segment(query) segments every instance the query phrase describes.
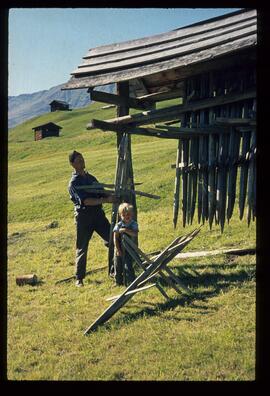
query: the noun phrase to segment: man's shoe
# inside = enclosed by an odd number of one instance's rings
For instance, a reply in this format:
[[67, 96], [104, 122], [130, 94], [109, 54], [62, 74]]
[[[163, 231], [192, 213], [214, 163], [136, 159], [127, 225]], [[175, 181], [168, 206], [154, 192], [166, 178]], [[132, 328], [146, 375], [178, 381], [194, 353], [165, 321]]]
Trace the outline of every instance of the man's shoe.
[[83, 287], [84, 286], [83, 282], [84, 281], [79, 279], [75, 281], [77, 282], [74, 284], [78, 287]]
[[109, 276], [114, 279], [115, 277], [114, 273], [112, 272], [110, 272]]

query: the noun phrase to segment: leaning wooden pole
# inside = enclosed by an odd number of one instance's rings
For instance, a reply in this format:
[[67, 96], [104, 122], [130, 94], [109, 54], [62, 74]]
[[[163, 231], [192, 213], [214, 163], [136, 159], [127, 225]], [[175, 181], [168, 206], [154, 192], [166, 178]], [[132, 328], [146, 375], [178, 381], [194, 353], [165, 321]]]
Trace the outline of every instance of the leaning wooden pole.
[[183, 222], [183, 226], [184, 228], [186, 224], [187, 212], [187, 197], [188, 175], [187, 168], [188, 164], [189, 148], [189, 140], [187, 139], [183, 139], [182, 144], [182, 157], [183, 161], [182, 178], [182, 208]]
[[209, 220], [209, 224], [211, 230], [212, 226], [212, 225], [216, 208], [216, 161], [217, 163], [216, 156], [216, 137], [214, 134], [210, 134], [209, 137], [209, 145], [208, 166], [208, 204]]
[[240, 143], [240, 133], [233, 128], [232, 127], [230, 132], [229, 151], [229, 161], [228, 184], [228, 200], [227, 213], [227, 217], [228, 223], [232, 216], [235, 202], [236, 194], [237, 171], [238, 169], [237, 162], [239, 153]]
[[247, 158], [249, 150], [250, 144], [250, 138], [251, 140], [250, 132], [244, 132], [243, 135], [242, 139], [241, 160], [242, 164], [240, 172], [240, 182], [239, 203], [239, 214], [240, 220], [242, 220], [244, 212], [245, 205], [246, 199], [247, 186], [248, 174], [248, 163]]
[[178, 217], [179, 209], [179, 205], [180, 185], [180, 180], [181, 172], [180, 167], [181, 159], [182, 143], [180, 139], [178, 141], [178, 145], [176, 159], [176, 167], [175, 184], [174, 193], [173, 212], [173, 220], [174, 228], [176, 228]]
[[[123, 136], [121, 141], [118, 147], [118, 153], [116, 166], [115, 183], [115, 193], [118, 198], [120, 198], [120, 191], [123, 182], [123, 178], [126, 173], [126, 162], [127, 140], [127, 136]], [[113, 270], [114, 245], [113, 240], [113, 229], [117, 221], [117, 215], [119, 203], [113, 203], [112, 208], [111, 220], [110, 233], [109, 245], [108, 258], [108, 269], [109, 275]]]
[[[116, 167], [115, 180], [115, 185], [119, 184], [121, 176], [120, 173], [125, 171], [125, 181], [127, 181], [129, 185], [130, 189], [134, 190], [134, 182], [132, 162], [131, 151], [131, 140], [130, 136], [127, 137], [128, 141], [127, 153], [124, 154], [128, 157], [124, 161], [126, 161], [124, 169], [123, 168], [119, 169], [120, 163], [119, 159], [120, 151], [120, 144], [122, 140], [124, 133], [117, 132], [117, 143], [118, 155]], [[126, 100], [125, 104], [122, 104], [117, 107], [117, 117], [125, 116], [129, 114], [128, 99], [129, 101], [129, 82], [121, 82], [117, 84], [117, 94]], [[113, 265], [114, 247], [113, 242], [112, 231], [115, 224], [117, 220], [117, 213], [119, 204], [113, 204], [112, 206], [111, 225], [109, 246], [108, 259], [108, 269], [109, 273], [111, 272]], [[135, 194], [131, 194], [129, 199], [134, 207], [134, 217], [137, 221], [137, 213], [136, 198]], [[122, 175], [122, 184], [123, 182], [123, 173]], [[123, 185], [120, 187], [128, 187]], [[123, 158], [122, 163], [123, 165]]]
[[250, 225], [251, 217], [254, 218], [255, 214], [255, 196], [256, 182], [255, 184], [256, 176], [256, 164], [255, 160], [256, 148], [256, 135], [255, 131], [252, 131], [251, 138], [251, 144], [249, 158], [249, 163], [248, 184], [248, 206], [247, 217], [248, 225]]

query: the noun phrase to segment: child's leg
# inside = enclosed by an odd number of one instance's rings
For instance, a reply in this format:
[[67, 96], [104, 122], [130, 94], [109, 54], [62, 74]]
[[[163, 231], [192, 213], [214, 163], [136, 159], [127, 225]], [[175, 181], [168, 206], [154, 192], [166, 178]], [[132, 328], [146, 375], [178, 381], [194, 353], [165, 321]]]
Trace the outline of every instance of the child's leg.
[[134, 281], [135, 277], [136, 279], [135, 272], [133, 266], [133, 261], [131, 256], [126, 252], [125, 251], [124, 267], [125, 277], [124, 282], [125, 280], [125, 285], [127, 286]]
[[122, 257], [120, 256], [116, 256], [115, 254], [114, 259], [114, 272], [115, 280], [117, 285], [123, 285], [123, 268]]

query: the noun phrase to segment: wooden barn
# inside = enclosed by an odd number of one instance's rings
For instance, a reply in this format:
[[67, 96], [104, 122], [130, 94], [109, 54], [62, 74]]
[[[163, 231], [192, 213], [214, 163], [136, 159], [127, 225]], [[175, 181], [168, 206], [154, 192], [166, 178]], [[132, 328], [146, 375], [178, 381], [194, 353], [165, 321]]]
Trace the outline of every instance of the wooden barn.
[[49, 104], [51, 107], [51, 112], [53, 112], [59, 110], [63, 111], [67, 111], [71, 110], [69, 108], [69, 104], [67, 102], [59, 100], [54, 100]]
[[[236, 201], [239, 208], [239, 215], [242, 220], [245, 211], [248, 225], [256, 216], [256, 71], [257, 15], [255, 9], [245, 9], [177, 29], [170, 32], [90, 49], [63, 89], [88, 88], [92, 100], [117, 105], [115, 118], [106, 120], [90, 119], [87, 128], [116, 132], [118, 153], [114, 186], [116, 195], [135, 206], [135, 220], [137, 215], [136, 204], [136, 195], [159, 198], [135, 189], [132, 161], [131, 138], [133, 134], [150, 136], [160, 139], [176, 139], [176, 159], [174, 164], [167, 163], [175, 174], [173, 212], [173, 223], [176, 228], [179, 210], [182, 210], [182, 226], [192, 223], [197, 209], [198, 223], [218, 224], [222, 232], [226, 224], [231, 219]], [[138, 292], [155, 285], [164, 297], [169, 298], [159, 283], [146, 284], [160, 275], [166, 284], [172, 287], [179, 293], [184, 292], [192, 294], [167, 265], [200, 230], [197, 229], [185, 236], [179, 237], [160, 253], [150, 259], [131, 239], [123, 237], [124, 246], [143, 272], [119, 295], [109, 298], [110, 305], [83, 333], [88, 334], [110, 318]], [[116, 95], [97, 91], [95, 87], [116, 82], [117, 88]], [[113, 241], [110, 237], [108, 261], [110, 271], [114, 254]], [[111, 231], [117, 220], [117, 204], [112, 204]], [[156, 108], [156, 104], [163, 101], [166, 107]], [[129, 108], [139, 110], [130, 116]]]
[[55, 123], [50, 122], [33, 128], [32, 129], [34, 132], [34, 139], [35, 141], [40, 140], [45, 138], [54, 136], [59, 137], [59, 133], [62, 128], [61, 126], [55, 124]]
[[[182, 225], [192, 224], [196, 208], [199, 223], [208, 221], [211, 228], [213, 222], [220, 225], [221, 231], [232, 216], [236, 198], [236, 188], [239, 188], [239, 210], [241, 220], [246, 207], [248, 225], [256, 217], [256, 71], [257, 15], [255, 9], [245, 9], [203, 21], [165, 33], [139, 39], [94, 48], [89, 50], [63, 89], [89, 88], [91, 100], [116, 105], [116, 117], [108, 120], [89, 120], [88, 129], [98, 128], [102, 131], [112, 131], [116, 133], [119, 152], [115, 180], [116, 186], [124, 185], [120, 175], [122, 166], [120, 144], [125, 136], [128, 140], [126, 147], [129, 160], [125, 173], [129, 186], [134, 189], [129, 198], [131, 203], [136, 206], [132, 164], [131, 139], [132, 134], [152, 136], [156, 138], [175, 139], [177, 143], [176, 158], [175, 164], [169, 164], [175, 171], [174, 201], [172, 205], [174, 213], [174, 226], [176, 227], [179, 210], [182, 209]], [[97, 91], [95, 87], [110, 83], [117, 83], [117, 93], [113, 94]], [[166, 107], [156, 110], [156, 103], [168, 100]], [[116, 208], [112, 208], [112, 226], [114, 225]], [[169, 99], [180, 99], [178, 104], [170, 104]], [[130, 108], [139, 110], [136, 114], [129, 115]]]

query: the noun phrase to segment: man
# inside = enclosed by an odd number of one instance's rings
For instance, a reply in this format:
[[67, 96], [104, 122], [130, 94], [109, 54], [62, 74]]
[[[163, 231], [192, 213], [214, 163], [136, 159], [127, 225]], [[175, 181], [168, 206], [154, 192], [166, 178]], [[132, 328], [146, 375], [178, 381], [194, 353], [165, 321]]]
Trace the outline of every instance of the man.
[[96, 178], [85, 170], [85, 162], [82, 154], [74, 150], [69, 156], [69, 162], [74, 169], [68, 188], [70, 197], [74, 204], [75, 219], [76, 227], [76, 273], [76, 286], [80, 287], [83, 286], [83, 280], [85, 276], [86, 269], [88, 245], [94, 231], [98, 233], [108, 246], [110, 235], [110, 224], [102, 208], [102, 203], [112, 203], [117, 201], [115, 195], [109, 195], [92, 193], [82, 189], [77, 189], [78, 186], [83, 185], [90, 185], [98, 182]]

